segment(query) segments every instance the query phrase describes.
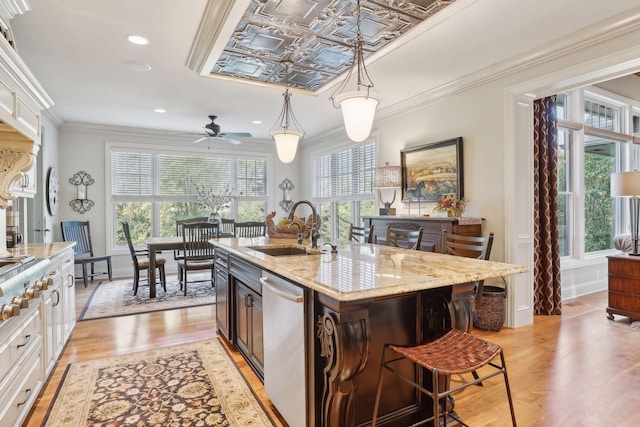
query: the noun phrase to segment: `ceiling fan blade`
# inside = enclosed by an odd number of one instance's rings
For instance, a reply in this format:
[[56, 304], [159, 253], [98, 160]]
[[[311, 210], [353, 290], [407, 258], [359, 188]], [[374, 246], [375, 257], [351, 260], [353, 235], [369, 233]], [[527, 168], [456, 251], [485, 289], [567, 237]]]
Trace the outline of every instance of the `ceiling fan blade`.
[[236, 139], [230, 138], [226, 136], [219, 136], [219, 140], [220, 139], [226, 142], [236, 145], [238, 145], [242, 143], [243, 142]]
[[205, 137], [202, 137], [192, 142], [195, 143], [193, 144], [198, 143], [208, 138], [208, 136], [203, 136]]
[[241, 132], [224, 132], [226, 133], [222, 133], [219, 135], [231, 137], [246, 138], [251, 138], [252, 136], [252, 134], [251, 133]]

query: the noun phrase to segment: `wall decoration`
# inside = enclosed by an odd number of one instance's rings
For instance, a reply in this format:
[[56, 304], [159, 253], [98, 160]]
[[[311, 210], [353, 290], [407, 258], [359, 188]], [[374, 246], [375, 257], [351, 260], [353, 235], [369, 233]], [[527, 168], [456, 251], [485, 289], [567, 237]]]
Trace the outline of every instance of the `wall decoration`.
[[423, 201], [435, 201], [440, 200], [444, 194], [455, 194], [459, 200], [463, 200], [463, 165], [462, 136], [448, 140], [424, 145], [407, 149], [401, 151], [402, 180], [403, 202], [407, 203]]
[[83, 171], [80, 171], [68, 180], [70, 183], [77, 186], [77, 195], [76, 199], [71, 200], [70, 205], [76, 211], [83, 214], [92, 208], [95, 203], [87, 198], [87, 187], [95, 183], [94, 179], [87, 173]]
[[50, 215], [55, 215], [57, 212], [59, 201], [59, 181], [57, 172], [56, 168], [51, 167], [48, 172], [46, 184], [47, 200], [47, 208]]
[[279, 188], [283, 191], [283, 200], [279, 202], [280, 207], [286, 212], [289, 213], [293, 205], [293, 201], [291, 199], [291, 190], [295, 189], [293, 183], [290, 179], [286, 178], [279, 184]]

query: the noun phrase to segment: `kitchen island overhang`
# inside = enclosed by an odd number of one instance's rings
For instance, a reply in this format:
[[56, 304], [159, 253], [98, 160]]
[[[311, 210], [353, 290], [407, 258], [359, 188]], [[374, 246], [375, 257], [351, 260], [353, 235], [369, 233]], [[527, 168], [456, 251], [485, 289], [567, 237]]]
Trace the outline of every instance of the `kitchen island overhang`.
[[[385, 343], [413, 344], [424, 339], [428, 334], [442, 326], [453, 290], [457, 285], [525, 272], [522, 266], [419, 251], [412, 251], [379, 245], [354, 243], [338, 247], [338, 253], [307, 251], [299, 255], [274, 256], [263, 253], [270, 248], [308, 248], [309, 245], [296, 245], [294, 240], [261, 238], [212, 238], [211, 243], [228, 256], [231, 264], [236, 259], [278, 276], [303, 288], [305, 297], [305, 330], [307, 426], [346, 426], [365, 425], [370, 420], [382, 349]], [[384, 398], [382, 425], [407, 425], [431, 405], [402, 383], [389, 383], [389, 396]], [[230, 273], [230, 308], [233, 313], [233, 278]], [[417, 376], [422, 374], [407, 367], [407, 374]], [[234, 345], [234, 332], [227, 336]]]

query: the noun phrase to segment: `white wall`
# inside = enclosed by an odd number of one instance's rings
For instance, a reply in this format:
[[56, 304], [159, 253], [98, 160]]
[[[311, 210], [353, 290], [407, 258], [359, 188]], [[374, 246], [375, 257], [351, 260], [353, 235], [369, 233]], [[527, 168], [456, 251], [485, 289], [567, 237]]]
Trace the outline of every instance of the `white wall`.
[[[60, 221], [81, 220], [90, 220], [94, 252], [100, 254], [109, 252], [106, 241], [107, 216], [111, 214], [105, 180], [107, 163], [105, 156], [105, 142], [113, 142], [172, 147], [184, 147], [185, 151], [197, 149], [207, 152], [207, 144], [202, 144], [196, 149], [190, 139], [180, 141], [157, 135], [153, 132], [140, 129], [120, 128], [82, 124], [69, 125], [60, 128], [59, 145], [59, 172], [61, 185], [59, 221], [55, 224], [56, 233], [60, 233]], [[287, 177], [293, 181], [296, 187], [292, 192], [293, 201], [303, 197], [302, 189], [298, 184], [298, 166], [295, 162], [291, 164], [284, 164], [277, 160], [274, 143], [244, 143], [238, 146], [217, 142], [210, 145], [213, 151], [220, 143], [226, 151], [242, 150], [251, 153], [262, 153], [274, 156], [269, 178], [270, 198], [268, 204], [268, 211], [277, 210], [277, 217], [286, 215], [277, 204], [282, 198], [282, 192], [278, 187], [279, 183]], [[87, 197], [96, 203], [88, 212], [82, 214], [74, 211], [68, 202], [76, 198], [76, 187], [69, 183], [69, 179], [77, 172], [82, 170], [90, 174], [95, 180], [95, 184], [88, 187]], [[132, 276], [129, 251], [113, 254], [114, 273], [116, 277]], [[174, 262], [167, 262], [167, 270], [174, 273], [177, 268]]]

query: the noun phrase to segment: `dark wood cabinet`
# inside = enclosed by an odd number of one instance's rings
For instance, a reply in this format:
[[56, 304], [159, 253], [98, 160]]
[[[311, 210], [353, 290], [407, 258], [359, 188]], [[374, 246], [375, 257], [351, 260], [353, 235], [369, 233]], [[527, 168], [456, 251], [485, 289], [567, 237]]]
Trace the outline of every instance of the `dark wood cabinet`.
[[228, 264], [229, 260], [227, 252], [217, 249], [215, 253], [215, 262], [214, 266], [215, 274], [216, 314], [216, 322], [219, 336], [221, 335], [231, 342], [232, 336], [230, 335], [229, 322], [231, 314], [231, 299], [229, 283], [229, 268]]
[[[442, 253], [442, 233], [445, 231], [451, 233], [463, 235], [478, 236], [482, 236], [482, 222], [471, 224], [461, 224], [461, 218], [411, 216], [363, 216], [365, 226], [369, 227], [374, 224], [374, 242], [381, 244], [385, 243], [387, 226], [391, 226], [392, 228], [413, 229], [423, 228], [423, 235], [420, 250]], [[462, 222], [469, 221], [469, 220], [463, 218]]]
[[626, 254], [621, 254], [608, 257], [608, 306], [606, 310], [608, 314], [608, 319], [614, 319], [613, 315], [617, 314], [629, 317], [635, 319], [640, 319], [640, 257]]
[[234, 321], [233, 342], [260, 378], [264, 378], [263, 313], [261, 283], [260, 284], [261, 270], [257, 266], [231, 256], [230, 261], [230, 274], [233, 291], [233, 311]]

